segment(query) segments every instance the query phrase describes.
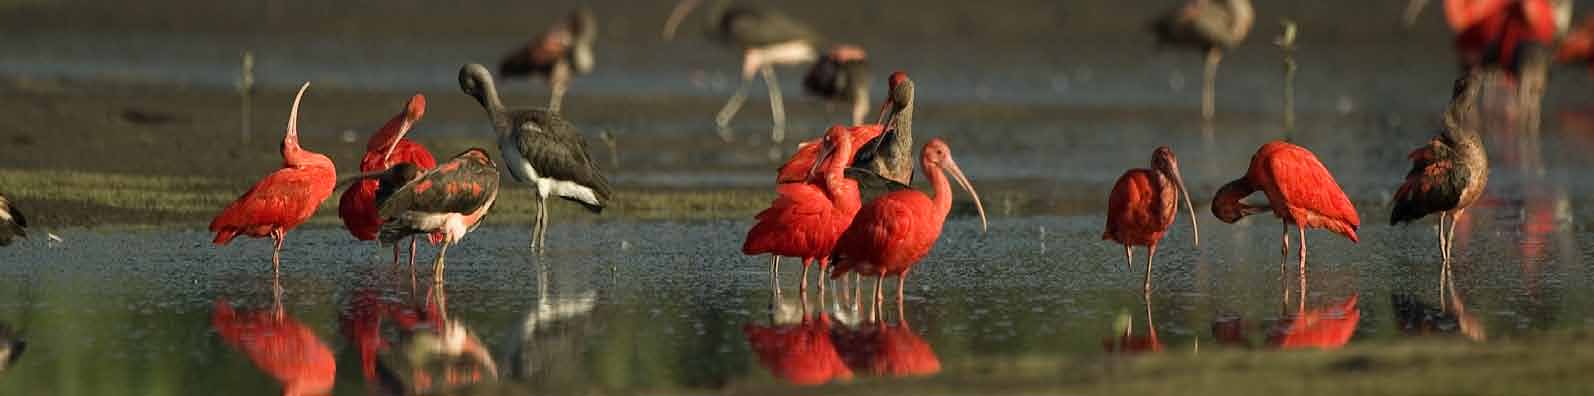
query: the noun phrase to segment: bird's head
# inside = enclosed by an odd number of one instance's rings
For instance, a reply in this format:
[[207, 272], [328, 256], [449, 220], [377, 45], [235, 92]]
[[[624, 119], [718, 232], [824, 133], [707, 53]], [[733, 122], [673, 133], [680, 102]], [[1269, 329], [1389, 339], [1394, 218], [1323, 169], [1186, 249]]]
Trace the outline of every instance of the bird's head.
[[1210, 208], [1215, 217], [1226, 223], [1233, 223], [1247, 216], [1260, 213], [1265, 209], [1261, 207], [1245, 204], [1242, 200], [1257, 190], [1243, 177], [1224, 185], [1216, 193]]
[[303, 95], [310, 84], [307, 80], [301, 87], [296, 94], [290, 113], [284, 137], [280, 146], [281, 153], [285, 161], [291, 161], [297, 152], [301, 150], [298, 137], [297, 124], [298, 112]]
[[1195, 244], [1199, 246], [1199, 231], [1192, 203], [1189, 197], [1188, 190], [1184, 182], [1175, 156], [1171, 149], [1165, 146], [1161, 146], [1154, 150], [1152, 162], [1153, 169], [1161, 173], [1171, 180], [1180, 192], [1186, 207], [1190, 214]]
[[921, 164], [927, 171], [938, 172], [933, 169], [939, 169], [949, 174], [957, 184], [971, 195], [981, 220], [982, 231], [987, 229], [987, 218], [980, 199], [975, 189], [953, 158], [949, 147], [941, 138], [932, 138], [924, 147], [921, 154]]
[[461, 90], [466, 94], [475, 98], [481, 103], [487, 105], [488, 94], [492, 87], [492, 76], [490, 71], [485, 67], [479, 64], [472, 63], [462, 66], [458, 77]]

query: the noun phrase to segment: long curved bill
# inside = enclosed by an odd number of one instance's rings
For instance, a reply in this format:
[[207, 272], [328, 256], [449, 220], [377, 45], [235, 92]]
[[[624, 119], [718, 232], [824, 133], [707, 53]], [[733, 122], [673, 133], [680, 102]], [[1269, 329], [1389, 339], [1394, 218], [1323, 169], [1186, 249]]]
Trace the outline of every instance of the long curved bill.
[[407, 118], [399, 125], [399, 130], [395, 138], [388, 146], [383, 157], [383, 163], [387, 164], [390, 157], [398, 144], [409, 131], [412, 127], [413, 123], [414, 122]]
[[835, 148], [834, 146], [821, 142], [820, 145], [820, 151], [811, 165], [807, 173], [809, 179], [812, 179], [817, 173], [822, 165], [827, 162], [829, 157], [834, 154]]
[[290, 117], [287, 126], [287, 135], [296, 138], [298, 133], [297, 128], [297, 116], [302, 97], [310, 85], [310, 81], [306, 81], [297, 92], [290, 113]]
[[1190, 221], [1193, 233], [1193, 238], [1195, 246], [1199, 246], [1199, 227], [1194, 209], [1186, 187], [1182, 179], [1181, 173], [1176, 167], [1172, 174], [1173, 181], [1179, 190], [1190, 217]]
[[988, 229], [987, 218], [981, 201], [977, 193], [967, 178], [949, 154], [944, 164], [944, 168], [950, 173], [960, 186], [970, 194], [975, 204], [981, 220], [982, 232], [984, 232]]
[[667, 40], [672, 40], [679, 25], [686, 15], [696, 7], [700, 0], [681, 0], [672, 11], [666, 22], [662, 33], [662, 37]]

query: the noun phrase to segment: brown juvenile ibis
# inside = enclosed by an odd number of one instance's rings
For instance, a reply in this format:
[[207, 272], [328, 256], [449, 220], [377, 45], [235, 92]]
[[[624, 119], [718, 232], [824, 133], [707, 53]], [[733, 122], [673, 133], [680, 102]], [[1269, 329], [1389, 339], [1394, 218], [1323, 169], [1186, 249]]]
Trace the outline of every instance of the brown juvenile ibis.
[[[1439, 246], [1442, 260], [1441, 286], [1448, 275], [1452, 256], [1453, 237], [1460, 215], [1480, 198], [1487, 184], [1489, 173], [1488, 159], [1478, 130], [1479, 122], [1474, 115], [1482, 81], [1481, 72], [1470, 72], [1456, 80], [1452, 98], [1444, 117], [1444, 130], [1408, 155], [1413, 164], [1404, 181], [1394, 195], [1390, 221], [1391, 225], [1418, 220], [1432, 213], [1438, 213]], [[1448, 217], [1450, 225], [1449, 231], [1444, 227]]]
[[[814, 45], [819, 36], [808, 26], [772, 9], [747, 4], [731, 3], [726, 0], [716, 0], [709, 13], [708, 37], [742, 51], [741, 84], [716, 117], [716, 123], [722, 129], [727, 127], [745, 99], [746, 89], [755, 73], [761, 73], [769, 93], [773, 123], [772, 140], [779, 143], [784, 140], [784, 114], [783, 103], [773, 65], [793, 65], [813, 62], [819, 55]], [[682, 0], [674, 9], [666, 23], [663, 34], [666, 39], [672, 39], [681, 22], [702, 0]]]
[[574, 76], [590, 73], [595, 64], [592, 46], [598, 31], [596, 19], [588, 7], [578, 7], [546, 30], [533, 38], [529, 43], [506, 54], [499, 63], [499, 75], [505, 79], [539, 77], [545, 78], [551, 88], [548, 110], [558, 113], [570, 79]]
[[610, 184], [589, 156], [586, 141], [574, 125], [555, 112], [534, 108], [509, 110], [503, 105], [495, 88], [490, 71], [478, 64], [467, 64], [460, 69], [459, 80], [463, 92], [475, 98], [485, 110], [497, 134], [502, 161], [516, 181], [533, 184], [539, 200], [537, 219], [532, 238], [532, 245], [539, 253], [544, 249], [547, 224], [547, 200], [551, 195], [578, 203], [594, 213], [600, 213], [611, 199]]
[[442, 244], [434, 265], [434, 282], [442, 283], [446, 252], [450, 246], [459, 242], [466, 234], [479, 226], [496, 200], [499, 188], [499, 172], [485, 150], [472, 147], [433, 169], [425, 171], [410, 163], [401, 163], [379, 174], [380, 184], [376, 194], [380, 216], [384, 221], [378, 238], [384, 243], [394, 243], [412, 235], [427, 234]]
[[6, 246], [11, 244], [16, 237], [26, 238], [26, 233], [27, 221], [20, 210], [16, 208], [4, 194], [0, 192], [0, 246]]
[[1235, 48], [1244, 41], [1254, 22], [1254, 14], [1250, 0], [1188, 0], [1175, 9], [1156, 20], [1153, 26], [1159, 43], [1200, 49], [1206, 52], [1202, 107], [1203, 118], [1209, 120], [1213, 118], [1214, 112], [1215, 79], [1223, 51]]

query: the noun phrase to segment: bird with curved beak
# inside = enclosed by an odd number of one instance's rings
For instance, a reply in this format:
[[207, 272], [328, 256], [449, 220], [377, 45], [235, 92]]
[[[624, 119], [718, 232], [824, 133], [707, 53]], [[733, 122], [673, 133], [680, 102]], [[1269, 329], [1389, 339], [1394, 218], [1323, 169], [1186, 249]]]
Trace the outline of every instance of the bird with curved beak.
[[1113, 241], [1123, 245], [1129, 270], [1133, 269], [1132, 246], [1146, 246], [1148, 250], [1143, 293], [1148, 296], [1151, 290], [1151, 278], [1152, 264], [1158, 244], [1177, 216], [1179, 195], [1181, 195], [1189, 213], [1195, 245], [1199, 247], [1199, 229], [1191, 202], [1174, 154], [1167, 146], [1155, 148], [1150, 169], [1138, 168], [1126, 171], [1115, 184], [1109, 198], [1108, 218], [1102, 239]]

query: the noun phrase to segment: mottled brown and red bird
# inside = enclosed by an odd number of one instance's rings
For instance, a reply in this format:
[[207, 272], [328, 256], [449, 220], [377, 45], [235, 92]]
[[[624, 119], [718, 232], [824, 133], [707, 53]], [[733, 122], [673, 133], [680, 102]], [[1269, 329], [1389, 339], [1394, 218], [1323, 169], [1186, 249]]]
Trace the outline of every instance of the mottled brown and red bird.
[[548, 110], [558, 113], [570, 79], [575, 76], [590, 73], [596, 64], [592, 49], [598, 30], [596, 19], [591, 10], [585, 7], [579, 7], [537, 36], [524, 46], [510, 52], [503, 57], [499, 65], [499, 75], [505, 79], [540, 77], [545, 78], [551, 88]]
[[778, 258], [782, 256], [802, 258], [803, 275], [800, 290], [806, 292], [809, 268], [817, 260], [822, 274], [828, 270], [830, 256], [836, 243], [861, 208], [857, 182], [844, 176], [845, 170], [853, 157], [856, 148], [847, 127], [835, 126], [828, 130], [820, 145], [821, 151], [817, 165], [821, 166], [807, 182], [781, 183], [777, 188], [778, 196], [769, 207], [756, 215], [757, 222], [748, 232], [741, 251], [747, 255], [769, 254], [773, 257], [771, 265], [771, 277], [778, 277]]
[[1126, 264], [1131, 271], [1133, 266], [1132, 246], [1146, 246], [1148, 251], [1143, 293], [1150, 295], [1152, 263], [1158, 245], [1177, 216], [1178, 201], [1181, 194], [1189, 212], [1195, 245], [1199, 246], [1199, 230], [1192, 205], [1173, 152], [1165, 145], [1154, 150], [1150, 169], [1138, 168], [1127, 171], [1117, 180], [1109, 196], [1107, 223], [1102, 239], [1116, 242], [1123, 245], [1126, 256]]
[[27, 221], [20, 210], [3, 194], [0, 194], [0, 246], [6, 246], [11, 244], [15, 238], [26, 238], [26, 233]]
[[804, 315], [800, 323], [761, 325], [750, 323], [743, 326], [743, 332], [751, 349], [758, 358], [759, 363], [776, 377], [795, 385], [820, 385], [836, 380], [850, 380], [854, 374], [842, 360], [831, 338], [831, 323], [827, 316], [822, 314], [812, 316]]
[[[709, 37], [742, 53], [741, 82], [736, 91], [716, 116], [716, 123], [722, 129], [727, 127], [746, 99], [746, 90], [755, 73], [761, 74], [769, 93], [773, 126], [771, 139], [778, 143], [784, 140], [785, 115], [782, 98], [773, 66], [806, 64], [814, 61], [819, 56], [814, 46], [820, 37], [812, 28], [776, 10], [758, 5], [717, 0], [708, 12], [706, 32]], [[662, 36], [671, 40], [682, 21], [702, 0], [682, 0], [675, 8], [666, 22]]]
[[211, 320], [212, 327], [227, 344], [244, 353], [253, 364], [281, 384], [284, 396], [329, 394], [334, 384], [336, 375], [336, 362], [330, 349], [308, 326], [287, 314], [279, 301], [270, 310], [237, 311], [224, 299], [218, 299], [215, 304]]
[[[411, 97], [402, 110], [371, 136], [360, 165], [360, 172], [366, 173], [383, 171], [399, 163], [411, 163], [422, 171], [436, 167], [435, 157], [420, 144], [404, 137], [415, 123], [424, 115], [426, 105], [424, 95], [417, 93]], [[378, 213], [375, 196], [379, 185], [377, 180], [367, 179], [359, 181], [344, 191], [339, 200], [338, 214], [351, 234], [358, 240], [367, 241], [376, 239], [382, 223]], [[413, 268], [416, 241], [412, 239], [410, 243], [410, 261]], [[394, 265], [399, 262], [399, 245], [394, 243]]]
[[450, 246], [458, 243], [466, 234], [479, 226], [494, 203], [499, 190], [499, 172], [485, 150], [472, 147], [432, 170], [423, 172], [413, 165], [399, 164], [380, 175], [380, 186], [377, 195], [380, 216], [385, 220], [379, 238], [385, 243], [393, 243], [413, 235], [429, 235], [442, 244], [434, 265], [434, 282], [442, 283], [445, 254]]
[[1188, 0], [1173, 10], [1154, 21], [1153, 29], [1156, 34], [1159, 44], [1186, 47], [1205, 51], [1205, 65], [1202, 107], [1203, 118], [1210, 120], [1214, 117], [1215, 83], [1218, 67], [1224, 51], [1235, 48], [1243, 42], [1254, 24], [1254, 13], [1250, 0]]
[[866, 52], [862, 47], [850, 44], [838, 44], [827, 50], [810, 68], [803, 81], [804, 91], [808, 94], [825, 100], [851, 104], [851, 125], [861, 125], [868, 110], [871, 79]]
[[[1211, 207], [1214, 216], [1226, 223], [1233, 223], [1246, 216], [1270, 210], [1283, 221], [1282, 246], [1282, 259], [1287, 260], [1289, 249], [1289, 225], [1295, 225], [1299, 232], [1300, 250], [1299, 259], [1300, 293], [1304, 300], [1306, 279], [1306, 245], [1305, 228], [1322, 228], [1343, 236], [1354, 242], [1359, 241], [1356, 232], [1361, 222], [1355, 208], [1326, 168], [1313, 153], [1302, 147], [1280, 140], [1276, 140], [1262, 145], [1252, 158], [1249, 168], [1244, 176], [1226, 184], [1217, 192]], [[1265, 192], [1269, 206], [1254, 206], [1241, 201], [1258, 190]], [[1282, 278], [1286, 263], [1282, 260], [1280, 264]]]
[[286, 233], [309, 219], [321, 203], [330, 196], [337, 182], [334, 164], [327, 156], [300, 148], [297, 127], [297, 118], [300, 101], [310, 83], [306, 82], [296, 94], [284, 138], [281, 144], [282, 167], [266, 176], [216, 216], [208, 227], [215, 235], [213, 244], [224, 245], [240, 234], [252, 237], [271, 237], [274, 241], [272, 260], [274, 278], [279, 271], [280, 254]]
[[1558, 10], [1551, 0], [1444, 0], [1445, 19], [1456, 35], [1455, 46], [1462, 65], [1466, 69], [1497, 66], [1512, 74], [1516, 73], [1521, 60], [1522, 49], [1528, 46], [1549, 46], [1555, 38], [1558, 29], [1556, 19]]
[[939, 138], [933, 138], [923, 147], [920, 164], [926, 174], [935, 195], [931, 197], [922, 192], [910, 189], [890, 192], [871, 201], [862, 208], [838, 241], [832, 257], [834, 268], [831, 273], [832, 279], [850, 272], [877, 277], [875, 288], [875, 302], [870, 312], [877, 313], [883, 301], [883, 279], [888, 276], [898, 276], [897, 296], [899, 311], [903, 300], [903, 288], [908, 272], [926, 256], [937, 242], [952, 205], [951, 187], [947, 179], [947, 172], [970, 195], [980, 215], [982, 230], [986, 228], [986, 216], [976, 191], [953, 159], [949, 146]]
[[[1482, 73], [1472, 72], [1456, 80], [1452, 98], [1444, 117], [1444, 130], [1408, 155], [1413, 164], [1404, 181], [1394, 195], [1390, 221], [1391, 225], [1418, 220], [1432, 213], [1439, 213], [1439, 245], [1443, 266], [1441, 282], [1447, 274], [1450, 265], [1455, 227], [1461, 214], [1481, 197], [1486, 186], [1489, 174], [1488, 160], [1478, 128], [1475, 109], [1482, 83]], [[1450, 224], [1449, 230], [1444, 229], [1447, 217]]]

